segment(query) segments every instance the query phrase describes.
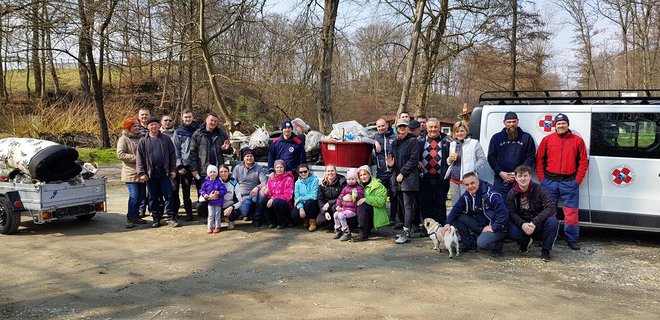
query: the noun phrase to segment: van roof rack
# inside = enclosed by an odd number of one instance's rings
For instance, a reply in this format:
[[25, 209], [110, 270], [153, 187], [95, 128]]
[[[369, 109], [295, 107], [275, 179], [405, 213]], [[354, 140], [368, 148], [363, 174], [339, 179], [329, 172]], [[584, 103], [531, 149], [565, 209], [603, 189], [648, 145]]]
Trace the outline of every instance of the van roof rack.
[[660, 89], [606, 89], [602, 90], [516, 90], [486, 91], [480, 95], [479, 102], [481, 105], [490, 104], [490, 105], [497, 104], [503, 105], [516, 104], [620, 104], [660, 104]]

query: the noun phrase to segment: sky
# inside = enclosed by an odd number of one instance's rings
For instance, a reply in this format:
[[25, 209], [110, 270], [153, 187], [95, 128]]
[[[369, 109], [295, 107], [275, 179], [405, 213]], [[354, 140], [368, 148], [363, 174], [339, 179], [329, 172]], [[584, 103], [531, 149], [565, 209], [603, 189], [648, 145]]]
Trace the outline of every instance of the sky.
[[[551, 46], [552, 59], [549, 64], [549, 68], [560, 76], [565, 90], [575, 86], [575, 82], [572, 76], [572, 71], [576, 62], [576, 45], [573, 40], [574, 33], [569, 23], [571, 17], [551, 1], [537, 1], [537, 8], [549, 23], [548, 27], [552, 35]], [[379, 14], [377, 10], [384, 11], [384, 9], [376, 9], [372, 4], [368, 10], [355, 4], [360, 0], [340, 1], [337, 26], [343, 28], [347, 31], [370, 23], [378, 19]], [[297, 12], [304, 9], [309, 0], [266, 0], [265, 12], [279, 13], [286, 15], [293, 15]], [[595, 37], [595, 44], [600, 45], [611, 42], [615, 34], [614, 27], [609, 21], [602, 19], [596, 25], [597, 29], [601, 30], [600, 34]]]

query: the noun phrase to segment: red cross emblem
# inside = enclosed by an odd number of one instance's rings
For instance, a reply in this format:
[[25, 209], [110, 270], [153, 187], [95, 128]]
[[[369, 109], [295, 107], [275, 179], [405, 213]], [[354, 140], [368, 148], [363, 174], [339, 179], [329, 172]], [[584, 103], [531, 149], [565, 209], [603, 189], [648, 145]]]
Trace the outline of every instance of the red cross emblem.
[[613, 183], [618, 187], [627, 187], [632, 183], [635, 178], [635, 172], [631, 170], [631, 169], [624, 165], [619, 165], [612, 169], [610, 178]]
[[539, 126], [541, 129], [542, 127], [544, 132], [551, 132], [555, 126], [555, 124], [552, 116], [550, 115], [545, 115], [544, 119], [540, 120], [539, 122]]

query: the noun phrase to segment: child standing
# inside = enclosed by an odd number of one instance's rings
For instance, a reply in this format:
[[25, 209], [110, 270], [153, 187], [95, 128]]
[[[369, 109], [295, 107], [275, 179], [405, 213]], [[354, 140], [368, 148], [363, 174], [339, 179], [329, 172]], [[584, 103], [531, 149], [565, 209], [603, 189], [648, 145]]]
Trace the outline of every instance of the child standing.
[[223, 214], [222, 209], [224, 201], [224, 195], [228, 192], [223, 182], [218, 177], [218, 168], [214, 165], [209, 165], [207, 169], [207, 176], [200, 189], [200, 194], [208, 203], [208, 217], [207, 219], [208, 229], [207, 233], [219, 233]]
[[336, 202], [337, 206], [334, 216], [335, 224], [335, 234], [334, 239], [340, 239], [340, 241], [349, 241], [352, 237], [351, 233], [346, 219], [357, 216], [357, 202], [364, 197], [364, 190], [358, 183], [358, 175], [356, 169], [353, 168], [347, 171], [347, 185], [342, 190]]

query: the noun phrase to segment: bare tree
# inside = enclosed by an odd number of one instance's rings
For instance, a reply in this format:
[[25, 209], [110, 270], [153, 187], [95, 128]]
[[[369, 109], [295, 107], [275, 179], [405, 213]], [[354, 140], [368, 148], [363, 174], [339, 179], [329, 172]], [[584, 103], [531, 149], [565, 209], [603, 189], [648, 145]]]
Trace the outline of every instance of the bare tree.
[[323, 9], [324, 11], [321, 35], [321, 47], [319, 71], [318, 79], [319, 81], [318, 100], [317, 105], [319, 131], [323, 132], [328, 132], [332, 126], [334, 119], [332, 101], [332, 74], [333, 54], [335, 47], [335, 27], [339, 3], [339, 0], [325, 0]]
[[407, 107], [408, 103], [410, 90], [414, 73], [414, 68], [417, 55], [418, 43], [421, 31], [421, 27], [422, 23], [424, 10], [426, 2], [425, 0], [416, 0], [415, 4], [413, 29], [408, 54], [406, 60], [406, 68], [401, 96], [397, 111], [397, 117]]
[[598, 79], [595, 68], [593, 51], [594, 49], [593, 38], [597, 33], [595, 26], [597, 18], [589, 9], [587, 2], [589, 0], [558, 0], [557, 4], [572, 17], [571, 24], [575, 33], [575, 38], [581, 47], [579, 51], [586, 65], [586, 73], [584, 78], [586, 83], [587, 88], [599, 89]]

